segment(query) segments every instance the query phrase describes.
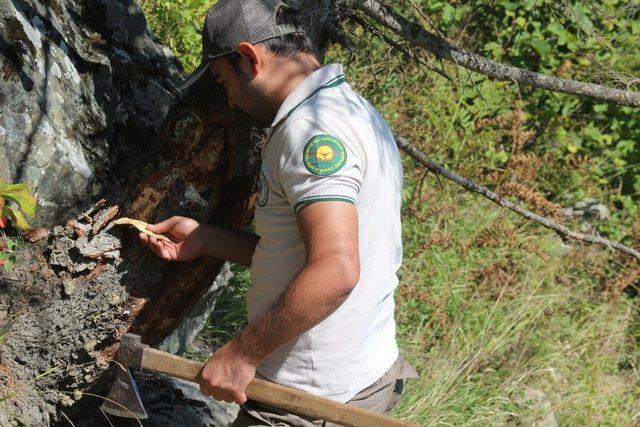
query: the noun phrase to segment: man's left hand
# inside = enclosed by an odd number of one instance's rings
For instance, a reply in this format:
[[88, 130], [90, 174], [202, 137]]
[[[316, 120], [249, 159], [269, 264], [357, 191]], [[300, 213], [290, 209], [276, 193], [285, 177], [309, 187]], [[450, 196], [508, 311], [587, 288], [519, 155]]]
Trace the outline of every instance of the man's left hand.
[[245, 403], [247, 399], [245, 392], [246, 388], [255, 376], [256, 366], [247, 360], [246, 355], [241, 354], [235, 349], [234, 342], [231, 341], [216, 351], [203, 367], [198, 376], [199, 383], [201, 392], [205, 395], [211, 396], [216, 400], [241, 404]]

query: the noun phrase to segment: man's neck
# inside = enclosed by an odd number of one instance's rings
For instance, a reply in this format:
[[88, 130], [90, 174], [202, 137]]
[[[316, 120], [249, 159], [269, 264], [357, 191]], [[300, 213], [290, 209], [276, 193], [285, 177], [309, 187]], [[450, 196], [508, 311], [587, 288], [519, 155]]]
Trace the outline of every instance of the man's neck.
[[286, 58], [278, 58], [277, 67], [277, 83], [274, 88], [273, 97], [275, 101], [276, 110], [274, 116], [279, 108], [287, 97], [312, 73], [322, 67], [320, 63], [313, 55], [305, 53], [301, 53], [292, 57]]

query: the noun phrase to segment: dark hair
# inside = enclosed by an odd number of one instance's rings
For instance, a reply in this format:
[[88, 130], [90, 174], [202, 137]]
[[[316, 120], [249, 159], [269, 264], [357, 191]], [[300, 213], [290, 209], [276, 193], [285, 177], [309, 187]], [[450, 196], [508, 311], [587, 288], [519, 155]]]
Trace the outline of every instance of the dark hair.
[[[319, 59], [313, 48], [312, 42], [305, 33], [290, 33], [260, 42], [264, 46], [275, 55], [285, 58], [301, 53], [307, 53], [315, 56]], [[276, 19], [276, 24], [288, 24], [297, 26], [301, 26], [301, 17], [295, 9], [283, 5], [277, 12]], [[240, 71], [239, 63], [241, 58], [239, 52], [234, 52], [226, 56], [234, 69], [239, 75]]]
[[[276, 55], [285, 58], [300, 53], [307, 53], [315, 55], [311, 41], [305, 33], [288, 34], [267, 40], [261, 43], [270, 51]], [[301, 27], [301, 18], [297, 11], [291, 7], [283, 6], [277, 11], [276, 20], [276, 24], [286, 24]]]

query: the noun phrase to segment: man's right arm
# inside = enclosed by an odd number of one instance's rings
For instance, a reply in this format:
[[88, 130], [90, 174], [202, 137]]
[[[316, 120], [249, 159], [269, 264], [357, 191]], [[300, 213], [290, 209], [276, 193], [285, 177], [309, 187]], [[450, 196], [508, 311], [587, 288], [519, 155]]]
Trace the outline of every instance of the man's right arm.
[[208, 256], [230, 261], [246, 266], [250, 266], [256, 245], [260, 237], [254, 233], [228, 229], [212, 225], [208, 225], [187, 217], [174, 216], [156, 224], [148, 224], [148, 229], [155, 233], [162, 234], [171, 239], [171, 241], [159, 240], [152, 236], [143, 233], [139, 234], [141, 241], [146, 245], [158, 256], [167, 261], [189, 261], [202, 256]]

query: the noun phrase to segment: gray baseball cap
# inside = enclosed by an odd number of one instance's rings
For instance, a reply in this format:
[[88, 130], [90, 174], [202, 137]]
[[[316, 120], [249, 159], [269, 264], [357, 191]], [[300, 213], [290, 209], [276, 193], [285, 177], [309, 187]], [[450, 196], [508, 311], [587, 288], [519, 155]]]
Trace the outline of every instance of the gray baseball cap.
[[210, 74], [208, 70], [210, 62], [216, 58], [235, 52], [239, 42], [244, 41], [254, 44], [286, 34], [304, 32], [300, 27], [288, 24], [276, 24], [276, 16], [281, 7], [287, 5], [281, 0], [220, 0], [211, 7], [206, 15], [202, 33], [202, 61], [199, 67], [181, 84], [180, 89], [183, 93], [204, 82]]

